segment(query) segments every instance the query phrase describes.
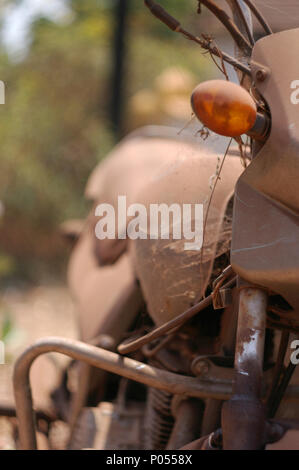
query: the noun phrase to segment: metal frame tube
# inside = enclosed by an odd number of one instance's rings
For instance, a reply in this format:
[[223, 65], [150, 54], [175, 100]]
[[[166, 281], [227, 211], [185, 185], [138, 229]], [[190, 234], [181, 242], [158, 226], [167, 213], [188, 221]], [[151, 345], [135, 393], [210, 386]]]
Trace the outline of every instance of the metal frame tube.
[[156, 368], [117, 354], [82, 342], [58, 337], [48, 337], [38, 341], [26, 349], [17, 361], [15, 365], [13, 378], [17, 417], [19, 424], [19, 436], [22, 449], [37, 449], [35, 426], [35, 421], [30, 383], [30, 371], [32, 363], [38, 356], [51, 352], [57, 352], [68, 356], [76, 360], [82, 361], [90, 365], [144, 384], [174, 394], [200, 398], [210, 397], [218, 399], [228, 399], [232, 392], [232, 385], [226, 382], [220, 382], [202, 381], [197, 378], [176, 374]]
[[247, 287], [240, 290], [239, 311], [236, 350], [235, 359], [235, 383], [234, 387], [235, 393], [242, 393], [260, 396], [261, 390], [263, 369], [264, 349], [266, 322], [267, 302], [268, 296], [266, 291], [255, 288]]
[[268, 294], [265, 290], [252, 286], [242, 286], [240, 293], [238, 326], [235, 359], [235, 370], [234, 393], [232, 398], [224, 404], [222, 412], [223, 444], [226, 450], [258, 450], [264, 445], [266, 420], [265, 408], [261, 401], [262, 393], [263, 366]]

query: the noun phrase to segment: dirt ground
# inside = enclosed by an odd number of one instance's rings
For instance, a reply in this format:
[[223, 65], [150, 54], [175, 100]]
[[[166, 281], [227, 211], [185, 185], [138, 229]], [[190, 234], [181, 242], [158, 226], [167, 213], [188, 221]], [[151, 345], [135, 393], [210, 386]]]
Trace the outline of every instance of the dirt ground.
[[[63, 286], [40, 286], [29, 289], [21, 289], [9, 288], [1, 292], [0, 309], [0, 321], [2, 325], [5, 318], [9, 323], [9, 331], [5, 338], [5, 364], [0, 365], [0, 402], [12, 406], [14, 402], [12, 382], [12, 374], [14, 361], [26, 347], [39, 338], [47, 336], [62, 336], [70, 338], [78, 338], [75, 308], [67, 288]], [[31, 380], [35, 407], [42, 408], [50, 406], [49, 395], [59, 380], [59, 373], [69, 359], [57, 354], [49, 354], [37, 359], [32, 368]], [[9, 438], [9, 421], [0, 417], [0, 449], [13, 448], [13, 444]]]

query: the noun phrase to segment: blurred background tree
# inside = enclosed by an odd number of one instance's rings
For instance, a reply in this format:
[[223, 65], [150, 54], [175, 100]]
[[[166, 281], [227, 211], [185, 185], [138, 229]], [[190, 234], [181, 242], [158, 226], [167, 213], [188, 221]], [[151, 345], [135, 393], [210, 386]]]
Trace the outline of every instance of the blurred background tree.
[[[6, 84], [6, 105], [0, 107], [0, 197], [5, 207], [0, 229], [0, 268], [0, 273], [34, 281], [45, 276], [58, 276], [64, 263], [65, 248], [57, 235], [57, 225], [66, 219], [82, 217], [89, 211], [83, 196], [87, 178], [94, 167], [116, 143], [115, 123], [111, 122], [111, 109], [113, 97], [113, 46], [117, 22], [117, 0], [70, 0], [65, 2], [68, 11], [62, 21], [54, 21], [44, 16], [35, 17], [31, 25], [30, 38], [27, 49], [20, 54], [15, 54], [3, 41], [0, 50], [0, 78]], [[123, 88], [122, 128], [125, 133], [140, 125], [170, 122], [182, 105], [182, 116], [189, 115], [188, 99], [194, 80], [199, 81], [207, 77], [211, 62], [195, 45], [174, 34], [151, 16], [141, 0], [128, 0], [129, 9], [127, 28]], [[196, 1], [180, 1], [164, 0], [163, 4], [185, 24], [197, 31], [201, 21], [196, 13]], [[26, 0], [6, 0], [0, 8], [3, 22], [7, 21], [7, 8], [19, 8]], [[170, 83], [179, 100], [169, 101]]]

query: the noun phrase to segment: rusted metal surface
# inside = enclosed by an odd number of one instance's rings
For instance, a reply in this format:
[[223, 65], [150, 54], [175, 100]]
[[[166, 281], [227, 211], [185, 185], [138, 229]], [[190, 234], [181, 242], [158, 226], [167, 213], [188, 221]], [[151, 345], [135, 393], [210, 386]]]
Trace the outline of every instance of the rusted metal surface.
[[[236, 381], [235, 385], [237, 392], [261, 394], [261, 378], [263, 367], [263, 358], [265, 335], [267, 302], [268, 296], [266, 291], [255, 288], [242, 286], [240, 292], [238, 325], [236, 350], [235, 357], [235, 361]], [[256, 379], [256, 383], [252, 384], [254, 376]], [[248, 390], [248, 383], [250, 380], [251, 386]]]
[[208, 381], [201, 381], [196, 378], [172, 373], [155, 368], [131, 359], [122, 357], [114, 353], [77, 341], [56, 337], [50, 337], [37, 342], [27, 349], [23, 353], [16, 363], [14, 373], [14, 389], [19, 427], [21, 447], [25, 449], [36, 449], [35, 424], [29, 374], [32, 363], [38, 356], [50, 352], [57, 352], [87, 363], [94, 367], [105, 370], [158, 389], [174, 394], [190, 396], [199, 398], [212, 397], [219, 399], [228, 399], [232, 390], [231, 384], [218, 382], [215, 384]]
[[261, 401], [265, 334], [266, 324], [266, 317], [268, 296], [266, 291], [253, 287], [241, 285], [239, 307], [239, 312], [235, 361], [235, 370], [234, 393], [232, 398], [224, 404], [222, 414], [223, 444], [225, 450], [250, 450], [261, 449], [265, 442], [265, 409]]

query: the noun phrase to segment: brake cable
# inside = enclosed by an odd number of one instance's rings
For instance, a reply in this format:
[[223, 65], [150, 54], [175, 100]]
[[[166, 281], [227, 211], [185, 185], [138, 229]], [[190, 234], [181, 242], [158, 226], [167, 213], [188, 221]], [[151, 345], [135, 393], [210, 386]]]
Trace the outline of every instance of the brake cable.
[[[171, 332], [175, 329], [178, 329], [197, 314], [202, 311], [206, 308], [213, 303], [214, 296], [214, 292], [217, 288], [216, 286], [213, 292], [208, 296], [175, 318], [156, 328], [147, 334], [139, 338], [132, 340], [128, 342], [126, 341], [120, 344], [117, 349], [120, 354], [127, 354], [135, 351], [139, 349], [143, 346], [162, 336]], [[236, 283], [237, 276], [235, 276], [226, 283], [221, 286], [223, 289], [233, 287]], [[222, 285], [222, 278], [220, 281]]]

